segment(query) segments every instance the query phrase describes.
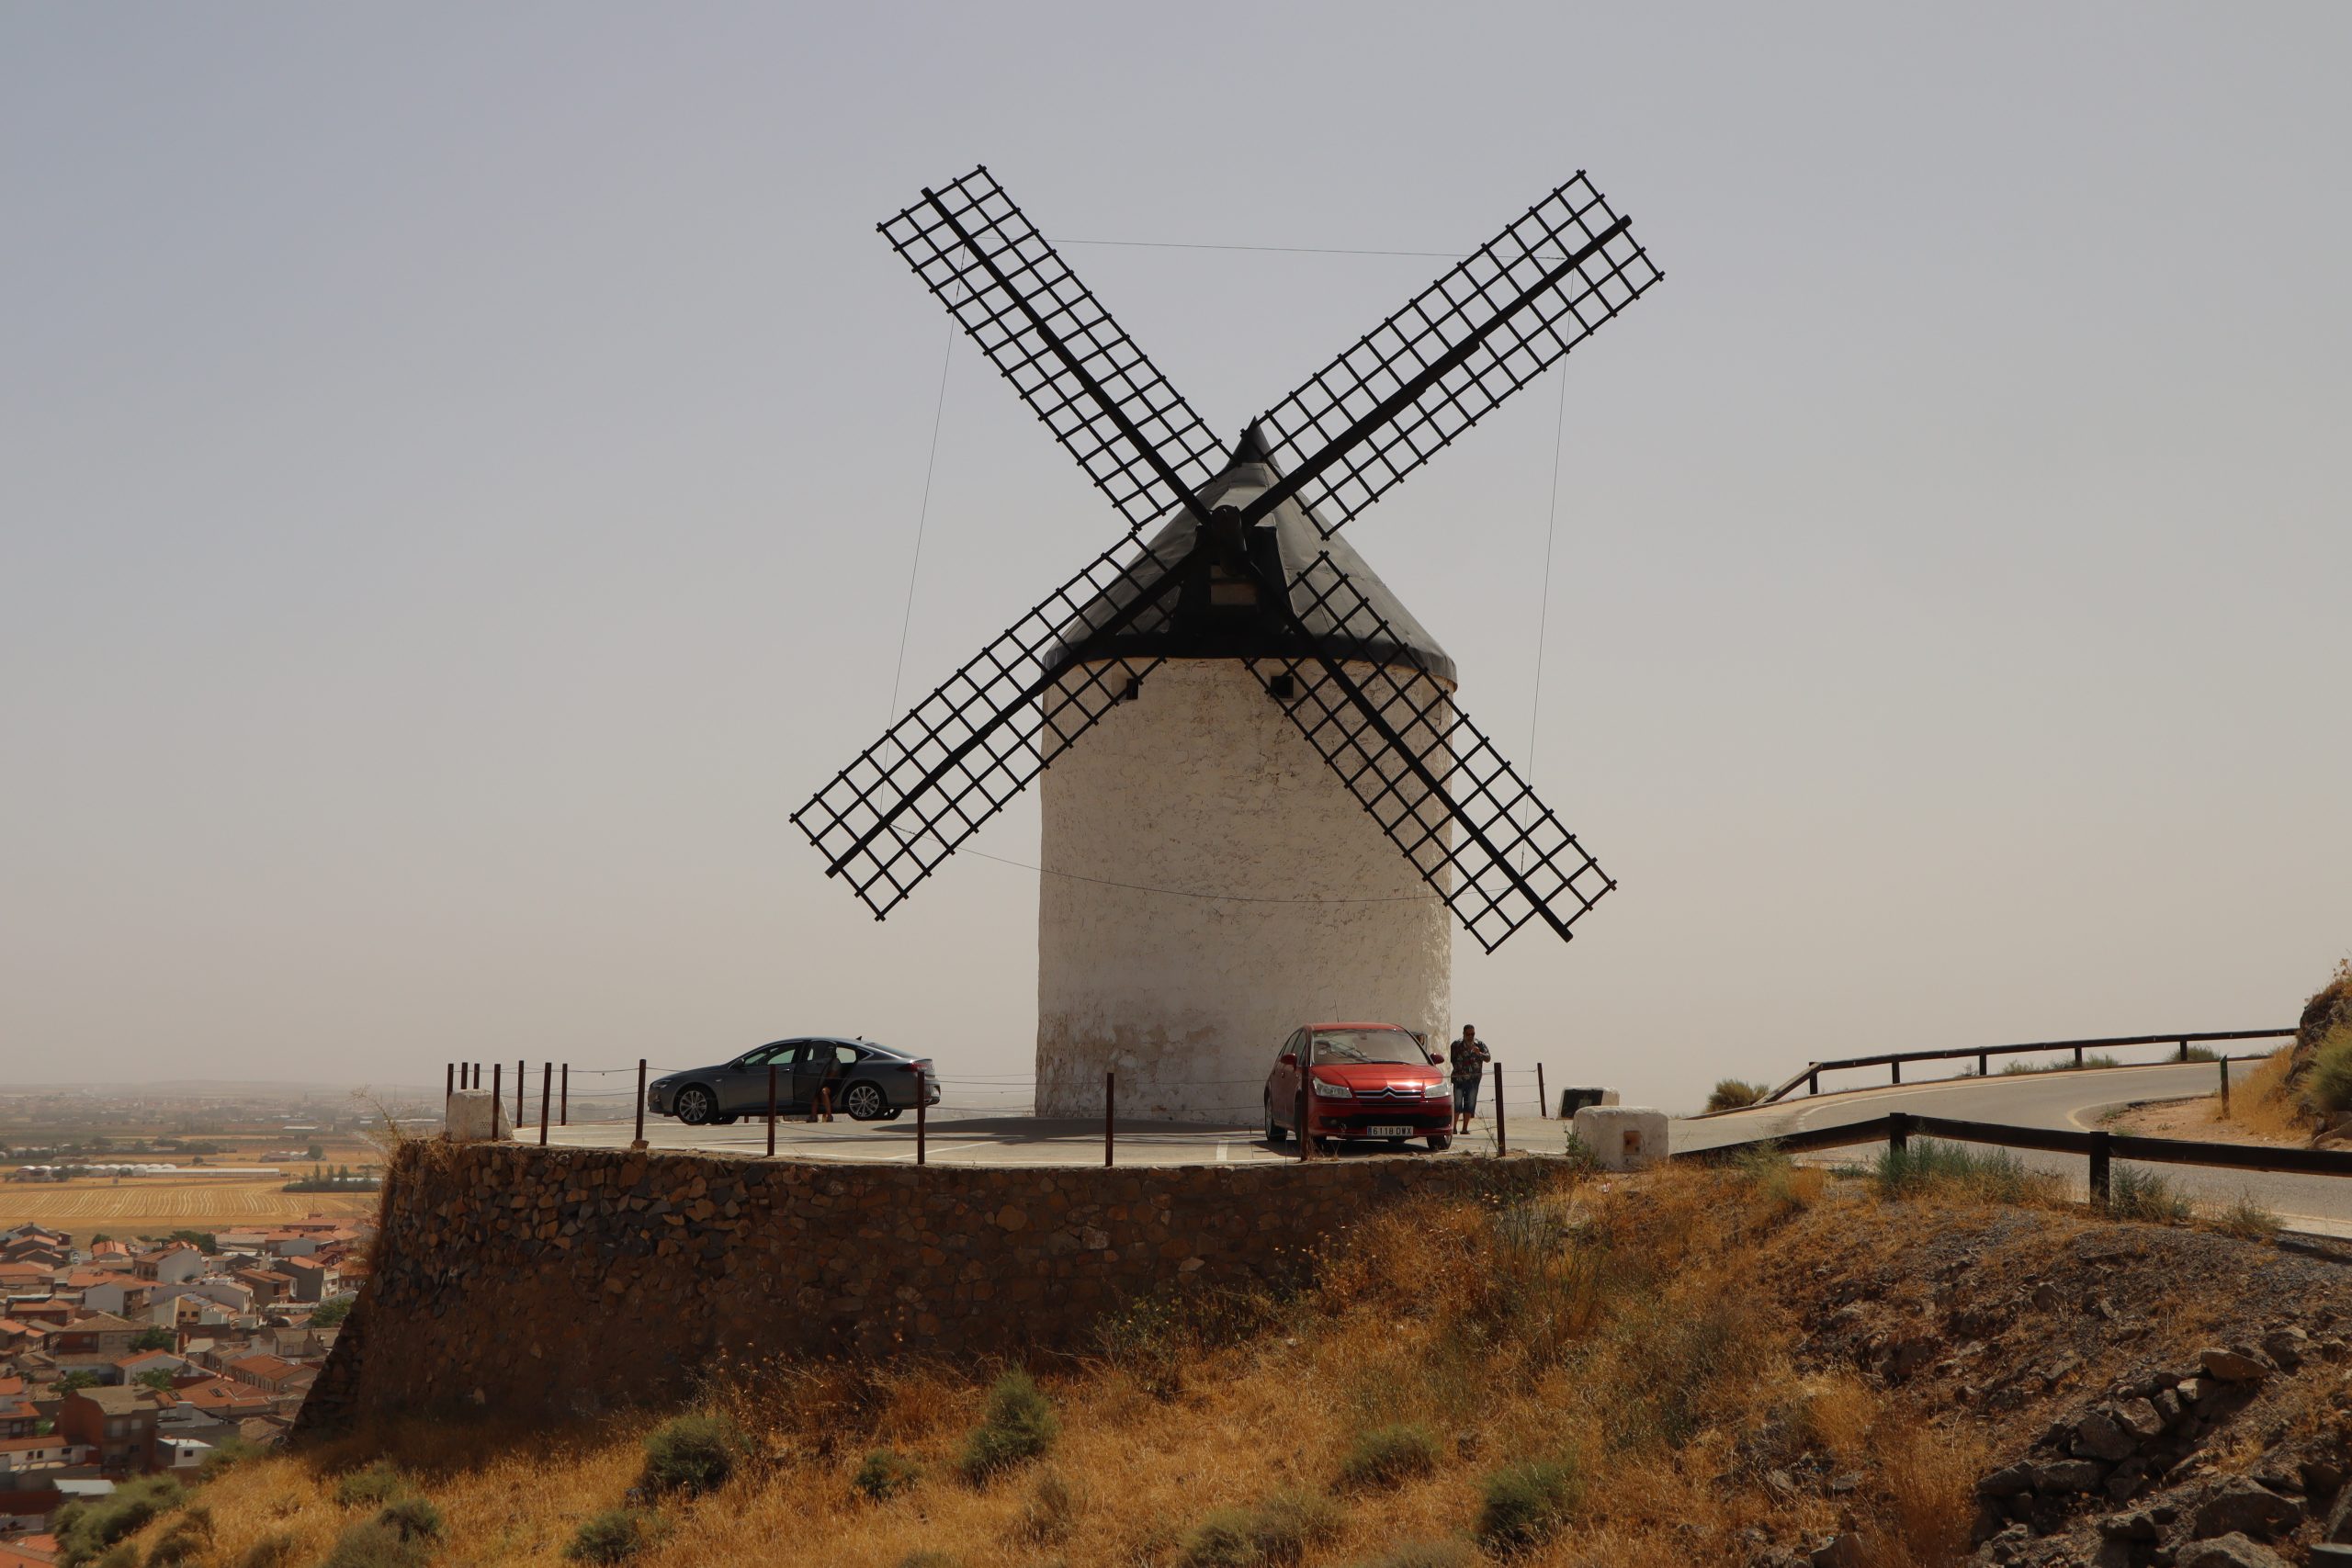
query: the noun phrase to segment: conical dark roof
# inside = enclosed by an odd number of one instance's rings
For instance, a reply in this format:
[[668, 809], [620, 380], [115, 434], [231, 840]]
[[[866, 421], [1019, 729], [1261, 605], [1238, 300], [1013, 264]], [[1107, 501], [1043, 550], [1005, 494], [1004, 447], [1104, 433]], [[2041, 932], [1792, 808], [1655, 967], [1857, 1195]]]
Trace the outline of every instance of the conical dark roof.
[[[1073, 662], [1136, 655], [1184, 658], [1275, 658], [1294, 651], [1272, 616], [1208, 581], [1173, 586], [1130, 624], [1108, 635], [1098, 632], [1125, 605], [1166, 580], [1193, 550], [1200, 527], [1191, 513], [1180, 511], [1145, 542], [1142, 557], [1123, 580], [1085, 605], [1062, 630], [1058, 653], [1047, 660], [1049, 671]], [[1329, 649], [1346, 658], [1384, 664], [1416, 663], [1451, 685], [1457, 678], [1452, 659], [1344, 537], [1324, 536], [1310, 513], [1293, 498], [1281, 502], [1255, 530], [1252, 555], [1263, 570], [1278, 559], [1282, 581], [1294, 582], [1292, 607]], [[1245, 435], [1227, 468], [1201, 490], [1200, 498], [1208, 508], [1245, 508], [1280, 478], [1251, 431]], [[1365, 602], [1343, 625], [1318, 601], [1333, 570], [1344, 574]], [[1354, 606], [1356, 598], [1342, 590], [1338, 602]]]

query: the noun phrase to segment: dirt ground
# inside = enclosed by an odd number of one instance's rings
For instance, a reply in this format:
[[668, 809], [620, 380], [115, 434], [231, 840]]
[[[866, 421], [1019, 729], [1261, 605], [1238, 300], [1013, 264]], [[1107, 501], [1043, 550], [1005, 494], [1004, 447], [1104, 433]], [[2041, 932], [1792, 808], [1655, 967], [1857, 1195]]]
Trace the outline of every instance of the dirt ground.
[[2108, 1131], [2143, 1136], [2222, 1143], [2304, 1146], [2307, 1139], [2262, 1136], [2237, 1123], [2219, 1120], [2218, 1096], [2209, 1095], [2191, 1100], [2148, 1102], [2132, 1106], [2103, 1122]]

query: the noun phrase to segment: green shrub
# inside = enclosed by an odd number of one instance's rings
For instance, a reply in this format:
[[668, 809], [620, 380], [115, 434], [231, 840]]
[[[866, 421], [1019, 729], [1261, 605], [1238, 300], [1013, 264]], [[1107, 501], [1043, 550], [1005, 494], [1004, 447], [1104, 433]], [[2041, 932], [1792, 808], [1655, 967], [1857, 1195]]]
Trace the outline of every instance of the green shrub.
[[2174, 1187], [2169, 1179], [2134, 1165], [2114, 1164], [2110, 1168], [2108, 1213], [2114, 1219], [2171, 1224], [2186, 1224], [2192, 1214], [2191, 1202]]
[[198, 1479], [202, 1482], [210, 1482], [239, 1465], [261, 1455], [265, 1451], [261, 1447], [237, 1436], [220, 1439], [205, 1456], [198, 1467]]
[[2242, 1194], [2221, 1211], [2215, 1219], [2220, 1229], [2241, 1239], [2264, 1240], [2276, 1235], [2281, 1227], [2277, 1216], [2247, 1193]]
[[1891, 1145], [1881, 1152], [1867, 1174], [1882, 1197], [1894, 1198], [1931, 1191], [1963, 1194], [1994, 1202], [2019, 1203], [2046, 1199], [2053, 1194], [2057, 1179], [2030, 1169], [2011, 1151], [1999, 1147], [1981, 1148], [1933, 1139], [1913, 1138], [1900, 1151]]
[[2337, 1027], [2324, 1035], [2317, 1045], [2300, 1091], [2307, 1110], [2322, 1117], [2352, 1109], [2352, 1028]]
[[1002, 1374], [992, 1387], [982, 1423], [968, 1438], [959, 1464], [964, 1475], [977, 1484], [1012, 1466], [1046, 1453], [1058, 1435], [1058, 1422], [1048, 1402], [1027, 1372], [1016, 1370]]
[[921, 1467], [911, 1459], [887, 1448], [869, 1451], [852, 1479], [852, 1488], [876, 1502], [886, 1501], [910, 1489], [921, 1478]]
[[650, 1492], [682, 1492], [690, 1496], [712, 1491], [724, 1484], [735, 1472], [742, 1449], [741, 1435], [731, 1422], [710, 1415], [690, 1415], [674, 1417], [648, 1436], [642, 1483]]
[[1475, 1568], [1476, 1554], [1467, 1542], [1457, 1540], [1407, 1542], [1374, 1559], [1364, 1560], [1358, 1568]]
[[1329, 1500], [1308, 1493], [1281, 1493], [1254, 1507], [1220, 1509], [1205, 1517], [1186, 1540], [1179, 1560], [1183, 1568], [1285, 1568], [1301, 1561], [1309, 1547], [1329, 1540], [1340, 1531], [1340, 1512]]
[[213, 1523], [209, 1510], [200, 1504], [191, 1504], [174, 1519], [150, 1549], [146, 1561], [150, 1568], [174, 1568], [208, 1555], [213, 1540]]
[[1430, 1473], [1436, 1466], [1440, 1445], [1428, 1427], [1415, 1423], [1377, 1427], [1359, 1434], [1340, 1463], [1341, 1483], [1355, 1488], [1392, 1486], [1403, 1481]]
[[422, 1568], [430, 1554], [424, 1543], [403, 1537], [399, 1530], [380, 1518], [371, 1518], [344, 1530], [322, 1563], [320, 1568]]
[[362, 1468], [346, 1473], [337, 1481], [334, 1495], [337, 1503], [346, 1507], [364, 1506], [379, 1507], [411, 1494], [413, 1488], [403, 1473], [389, 1461], [379, 1460]]
[[1761, 1100], [1769, 1090], [1767, 1086], [1732, 1078], [1726, 1078], [1718, 1081], [1709, 1095], [1704, 1108], [1707, 1112], [1722, 1111], [1751, 1106]]
[[[2051, 1062], [2033, 1063], [2018, 1058], [2013, 1058], [2001, 1067], [2001, 1076], [2015, 1076], [2075, 1070], [2075, 1063], [2070, 1058]], [[2100, 1069], [2119, 1067], [2122, 1065], [2117, 1058], [2106, 1054], [2093, 1054], [2085, 1057], [2081, 1065], [2086, 1069]]]
[[396, 1499], [378, 1514], [378, 1522], [394, 1530], [406, 1541], [429, 1541], [438, 1540], [444, 1531], [443, 1517], [436, 1506], [423, 1496], [413, 1495]]
[[252, 1543], [240, 1561], [240, 1568], [285, 1568], [294, 1553], [295, 1543], [292, 1536], [283, 1533], [274, 1533], [261, 1537]]
[[1575, 1131], [1571, 1122], [1565, 1134], [1563, 1155], [1564, 1162], [1570, 1172], [1578, 1175], [1589, 1175], [1599, 1171], [1600, 1167], [1598, 1156]]
[[96, 1568], [139, 1568], [140, 1558], [136, 1545], [127, 1540], [115, 1544], [96, 1560]]
[[608, 1565], [627, 1562], [658, 1540], [661, 1532], [659, 1516], [646, 1510], [614, 1506], [591, 1517], [581, 1524], [565, 1551], [565, 1556], [572, 1561]]
[[82, 1568], [82, 1564], [96, 1562], [112, 1548], [161, 1516], [180, 1506], [186, 1499], [185, 1489], [173, 1478], [152, 1475], [127, 1483], [101, 1498], [67, 1505], [57, 1512], [51, 1529], [59, 1540], [59, 1561], [63, 1568]]
[[1518, 1463], [1494, 1472], [1487, 1478], [1482, 1506], [1476, 1531], [1479, 1542], [1490, 1551], [1503, 1556], [1528, 1550], [1550, 1539], [1568, 1523], [1581, 1499], [1581, 1482], [1572, 1465], [1557, 1461]]

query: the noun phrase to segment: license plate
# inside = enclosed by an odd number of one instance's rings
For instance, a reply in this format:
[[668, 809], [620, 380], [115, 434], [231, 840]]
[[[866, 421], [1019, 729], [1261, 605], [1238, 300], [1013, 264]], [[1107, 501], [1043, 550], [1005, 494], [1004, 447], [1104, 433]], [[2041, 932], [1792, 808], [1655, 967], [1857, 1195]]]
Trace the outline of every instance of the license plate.
[[1408, 1125], [1371, 1125], [1364, 1128], [1365, 1135], [1372, 1136], [1396, 1136], [1400, 1137], [1412, 1135], [1415, 1130]]

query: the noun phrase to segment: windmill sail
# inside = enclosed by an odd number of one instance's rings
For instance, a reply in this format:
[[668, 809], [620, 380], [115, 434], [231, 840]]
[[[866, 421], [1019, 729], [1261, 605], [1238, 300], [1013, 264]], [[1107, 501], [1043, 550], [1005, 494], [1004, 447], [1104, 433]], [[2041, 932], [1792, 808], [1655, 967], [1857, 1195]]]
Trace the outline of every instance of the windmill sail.
[[1295, 493], [1319, 519], [1327, 535], [1340, 528], [1632, 302], [1663, 276], [1580, 171], [1261, 417], [1272, 457], [1286, 474], [1284, 486], [1261, 500], [1266, 509]]
[[1122, 539], [1034, 607], [915, 706], [791, 818], [878, 919], [1037, 775], [1046, 760], [1100, 721], [1159, 660], [1138, 658], [1070, 665], [1065, 656], [1072, 642], [1091, 635], [1110, 635], [1166, 615], [1166, 599], [1179, 580]]
[[1131, 532], [1182, 505], [1217, 471], [1223, 449], [1193, 410], [982, 166], [882, 223], [879, 230], [1125, 518]]
[[1325, 555], [1292, 579], [1292, 596], [1312, 601], [1315, 619], [1340, 628], [1336, 634], [1300, 630], [1308, 649], [1299, 657], [1249, 661], [1261, 679], [1286, 674], [1294, 696], [1283, 705], [1290, 720], [1487, 952], [1492, 952], [1530, 919], [1540, 918], [1566, 941], [1574, 922], [1616, 885], [1461, 709], [1451, 686], [1407, 648], [1403, 660], [1351, 664], [1329, 650], [1334, 637], [1396, 643], [1372, 600]]

